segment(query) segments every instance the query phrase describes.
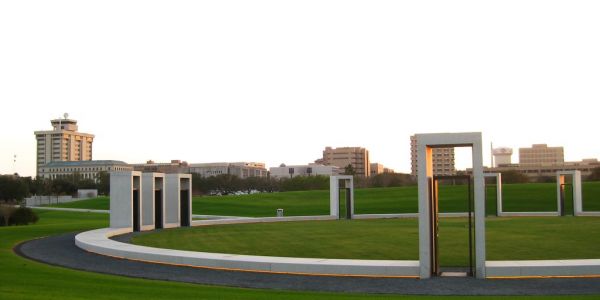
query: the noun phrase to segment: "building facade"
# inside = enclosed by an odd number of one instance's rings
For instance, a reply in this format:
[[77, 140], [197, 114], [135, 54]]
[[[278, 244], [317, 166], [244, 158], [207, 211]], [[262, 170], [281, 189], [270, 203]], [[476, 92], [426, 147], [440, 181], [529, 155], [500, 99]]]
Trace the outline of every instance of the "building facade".
[[39, 168], [38, 178], [53, 179], [65, 178], [76, 175], [83, 179], [88, 179], [97, 180], [99, 173], [104, 172], [109, 173], [113, 171], [132, 171], [133, 167], [122, 161], [110, 160], [98, 160], [94, 161], [53, 161]]
[[538, 166], [559, 165], [564, 163], [564, 151], [563, 147], [548, 147], [547, 144], [535, 144], [528, 148], [519, 148], [519, 166], [533, 166], [540, 165]]
[[578, 162], [565, 162], [552, 165], [548, 164], [542, 165], [522, 165], [518, 164], [502, 165], [492, 168], [484, 168], [484, 172], [500, 172], [515, 171], [523, 174], [531, 178], [548, 177], [555, 177], [557, 171], [571, 171], [576, 170], [580, 171], [582, 176], [588, 176], [592, 174], [593, 169], [600, 168], [600, 162], [596, 159], [585, 159]]
[[387, 173], [394, 173], [394, 170], [389, 168], [387, 168], [383, 165], [378, 163], [371, 163], [370, 167], [371, 175], [372, 176], [374, 176], [378, 174]]
[[336, 148], [326, 147], [323, 153], [322, 159], [316, 161], [319, 163], [329, 166], [335, 166], [339, 168], [342, 173], [344, 173], [345, 169], [350, 164], [354, 170], [356, 175], [359, 176], [367, 177], [371, 175], [369, 152], [367, 149], [359, 147], [342, 147]]
[[36, 175], [40, 177], [40, 168], [48, 163], [56, 161], [90, 161], [93, 157], [92, 144], [93, 146], [94, 135], [92, 134], [78, 132], [77, 120], [69, 119], [67, 114], [64, 119], [59, 119], [51, 120], [52, 130], [44, 131], [34, 131], [37, 143], [36, 167]]
[[169, 163], [157, 163], [151, 160], [150, 160], [145, 163], [135, 164], [131, 164], [134, 171], [139, 171], [148, 173], [149, 172], [161, 173], [172, 174], [185, 173], [189, 173], [189, 166], [187, 162], [179, 160], [173, 160]]
[[[434, 148], [432, 152], [432, 156], [433, 172], [434, 175], [447, 176], [456, 175], [455, 162], [455, 155], [454, 148]], [[417, 165], [417, 145], [416, 138], [414, 135], [410, 137], [411, 155], [411, 176], [417, 176], [418, 172]]]
[[290, 178], [300, 176], [313, 176], [320, 175], [329, 176], [336, 175], [340, 174], [340, 169], [336, 166], [327, 166], [319, 164], [297, 165], [291, 165], [287, 166], [283, 164], [278, 167], [271, 167], [269, 170], [271, 178]]
[[252, 162], [234, 162], [230, 163], [226, 162], [221, 162], [217, 163], [201, 163], [189, 164], [189, 173], [196, 173], [203, 177], [207, 177], [225, 174], [234, 175], [243, 179], [250, 177], [267, 177], [268, 173], [264, 163]]

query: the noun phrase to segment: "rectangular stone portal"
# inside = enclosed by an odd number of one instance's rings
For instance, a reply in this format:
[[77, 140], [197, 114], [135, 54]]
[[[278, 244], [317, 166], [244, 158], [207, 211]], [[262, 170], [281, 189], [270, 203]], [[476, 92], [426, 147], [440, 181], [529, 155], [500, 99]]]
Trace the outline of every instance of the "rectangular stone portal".
[[475, 277], [480, 278], [485, 278], [485, 193], [483, 171], [482, 140], [481, 133], [477, 132], [469, 133], [444, 133], [416, 134], [417, 146], [418, 181], [419, 217], [419, 244], [420, 278], [429, 278], [432, 274], [432, 259], [435, 249], [432, 244], [431, 218], [436, 216], [431, 215], [434, 210], [430, 207], [431, 202], [433, 182], [432, 148], [461, 147], [472, 147], [472, 162], [474, 189], [475, 233]]
[[132, 231], [139, 231], [141, 227], [141, 203], [143, 199], [141, 193], [142, 187], [141, 172], [133, 171], [121, 171], [119, 172], [111, 172], [110, 177], [110, 227], [115, 228], [131, 228]]

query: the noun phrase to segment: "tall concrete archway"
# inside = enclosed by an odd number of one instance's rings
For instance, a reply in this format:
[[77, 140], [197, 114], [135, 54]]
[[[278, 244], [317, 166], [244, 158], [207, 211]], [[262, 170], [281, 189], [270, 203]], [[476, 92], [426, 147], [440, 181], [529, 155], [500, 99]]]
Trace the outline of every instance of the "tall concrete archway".
[[485, 278], [485, 262], [486, 258], [485, 235], [485, 207], [482, 147], [482, 138], [480, 132], [471, 132], [469, 133], [450, 133], [416, 134], [417, 149], [419, 216], [419, 246], [420, 278], [428, 278], [432, 276], [436, 248], [433, 240], [434, 231], [431, 220], [437, 217], [437, 210], [432, 209], [433, 183], [432, 149], [444, 147], [472, 147], [472, 163], [474, 190], [475, 244], [475, 277], [480, 278]]

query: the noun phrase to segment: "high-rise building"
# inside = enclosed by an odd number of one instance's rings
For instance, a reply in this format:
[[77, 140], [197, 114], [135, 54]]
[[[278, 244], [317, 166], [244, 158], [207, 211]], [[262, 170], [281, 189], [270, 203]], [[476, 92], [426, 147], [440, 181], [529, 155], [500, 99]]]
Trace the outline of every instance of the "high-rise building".
[[564, 151], [563, 147], [548, 147], [547, 144], [533, 144], [531, 148], [519, 148], [519, 165], [524, 166], [541, 165], [539, 166], [548, 165], [556, 165], [564, 163]]
[[94, 135], [91, 134], [78, 132], [77, 120], [69, 119], [66, 113], [65, 118], [51, 120], [52, 130], [44, 131], [34, 131], [37, 142], [37, 154], [36, 159], [37, 161], [36, 176], [40, 176], [40, 168], [49, 163], [55, 161], [87, 161], [92, 160], [92, 146]]
[[323, 152], [323, 158], [315, 162], [326, 165], [337, 166], [340, 170], [343, 173], [348, 165], [351, 165], [356, 175], [366, 177], [370, 176], [370, 167], [369, 152], [367, 149], [359, 147], [343, 147], [335, 148], [327, 147]]
[[[455, 156], [454, 147], [448, 148], [433, 148], [432, 154], [433, 174], [438, 175], [447, 176], [456, 174], [455, 163]], [[416, 138], [414, 135], [410, 137], [411, 147], [411, 175], [417, 176], [418, 172], [417, 161], [417, 145]]]

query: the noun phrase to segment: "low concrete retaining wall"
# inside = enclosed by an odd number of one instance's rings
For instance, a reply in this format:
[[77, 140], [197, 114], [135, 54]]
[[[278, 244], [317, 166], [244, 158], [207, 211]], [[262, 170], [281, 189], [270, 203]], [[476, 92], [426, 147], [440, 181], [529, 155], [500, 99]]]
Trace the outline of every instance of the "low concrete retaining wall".
[[582, 212], [576, 213], [576, 216], [600, 216], [600, 211], [584, 211]]
[[[110, 237], [131, 232], [131, 228], [104, 228], [80, 233], [75, 238], [76, 245], [84, 250], [104, 255], [128, 259], [187, 266], [261, 272], [322, 275], [353, 276], [398, 277], [418, 278], [420, 274], [419, 261], [372, 260], [332, 259], [258, 256], [200, 252], [155, 248], [122, 243], [109, 239]], [[538, 260], [516, 261], [485, 261], [486, 278], [552, 277], [573, 277], [600, 276], [600, 259], [582, 259], [578, 260]], [[205, 226], [225, 224], [236, 224], [316, 220], [336, 220], [336, 216], [302, 216], [294, 217], [246, 218], [192, 221], [192, 226]], [[414, 217], [409, 214], [402, 214], [394, 215], [390, 214], [383, 217]], [[355, 215], [364, 218], [375, 218], [376, 215]], [[458, 217], [461, 213], [448, 215]]]
[[571, 276], [600, 276], [600, 259], [582, 259], [580, 260], [533, 260], [511, 261], [486, 261], [486, 276], [489, 278], [500, 277], [498, 278], [509, 277], [548, 277]]
[[497, 214], [500, 217], [527, 217], [546, 216], [559, 216], [561, 215], [557, 212], [502, 212]]
[[49, 207], [39, 206], [41, 207], [35, 206], [26, 206], [33, 209], [47, 210], [60, 211], [80, 212], [85, 212], [100, 213], [104, 213], [108, 214], [110, 210], [103, 210], [87, 209], [69, 208]]
[[[108, 239], [113, 236], [131, 232], [130, 228], [106, 228], [79, 233], [74, 239], [77, 246], [87, 251], [110, 256], [143, 261], [211, 268], [280, 273], [328, 275], [353, 276], [402, 277], [418, 278], [419, 274], [419, 261], [333, 259], [312, 258], [274, 257], [199, 252], [154, 248], [123, 243]], [[204, 226], [222, 224], [251, 223], [312, 220], [331, 220], [336, 218], [331, 216], [310, 216], [308, 217], [284, 217], [194, 221], [192, 226]]]
[[24, 199], [27, 206], [33, 206], [46, 205], [63, 203], [67, 203], [82, 200], [84, 199], [73, 198], [72, 196], [33, 196], [29, 198]]
[[[379, 219], [402, 218], [418, 218], [418, 213], [402, 213], [398, 214], [356, 214], [352, 217], [355, 219]], [[468, 212], [458, 212], [456, 213], [439, 213], [439, 217], [446, 217], [450, 218], [455, 217], [468, 217]]]

